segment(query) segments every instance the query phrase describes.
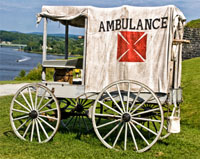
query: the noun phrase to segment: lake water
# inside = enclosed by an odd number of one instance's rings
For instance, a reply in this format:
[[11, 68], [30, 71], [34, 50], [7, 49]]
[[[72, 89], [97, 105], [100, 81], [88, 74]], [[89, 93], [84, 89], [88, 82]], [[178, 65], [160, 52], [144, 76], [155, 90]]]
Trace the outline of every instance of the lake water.
[[[38, 63], [41, 63], [42, 61], [42, 54], [28, 53], [22, 51], [18, 51], [18, 50], [14, 48], [0, 47], [0, 81], [11, 80], [13, 80], [19, 73], [23, 68], [26, 72], [27, 73], [32, 69], [35, 67], [37, 67]], [[47, 59], [53, 59], [64, 58], [60, 56], [49, 55], [47, 55]]]

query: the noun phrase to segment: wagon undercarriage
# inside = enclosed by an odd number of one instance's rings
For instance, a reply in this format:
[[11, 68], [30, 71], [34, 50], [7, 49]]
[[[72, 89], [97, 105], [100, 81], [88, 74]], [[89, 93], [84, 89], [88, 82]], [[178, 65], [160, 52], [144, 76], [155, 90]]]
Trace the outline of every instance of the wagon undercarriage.
[[[97, 135], [103, 144], [109, 148], [121, 148], [125, 150], [128, 148], [141, 152], [145, 151], [151, 147], [159, 138], [161, 139], [166, 137], [170, 134], [167, 131], [167, 123], [164, 124], [164, 120], [168, 121], [167, 117], [171, 115], [172, 110], [167, 107], [162, 106], [160, 101], [156, 94], [146, 86], [136, 81], [119, 81], [110, 85], [99, 93], [92, 93], [84, 94], [76, 98], [56, 98], [54, 94], [46, 87], [40, 84], [31, 84], [26, 86], [19, 90], [15, 96], [11, 105], [11, 116], [12, 126], [17, 136], [24, 140], [39, 142], [46, 142], [52, 139], [58, 129], [59, 124], [60, 124], [69, 131], [76, 131], [86, 133], [88, 133], [93, 127]], [[130, 89], [131, 85], [137, 85], [140, 87], [138, 92], [132, 92]], [[127, 90], [120, 90], [120, 86], [126, 84], [127, 86]], [[160, 95], [162, 100], [163, 97]]]

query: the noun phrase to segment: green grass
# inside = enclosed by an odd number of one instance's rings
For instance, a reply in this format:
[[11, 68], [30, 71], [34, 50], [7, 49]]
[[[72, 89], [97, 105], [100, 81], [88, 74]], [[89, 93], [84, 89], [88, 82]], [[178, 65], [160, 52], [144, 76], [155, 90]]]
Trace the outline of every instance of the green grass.
[[59, 130], [56, 134], [52, 141], [44, 144], [31, 143], [23, 141], [19, 139], [13, 134], [9, 121], [9, 109], [11, 100], [13, 96], [0, 97], [0, 159], [34, 159], [38, 158], [49, 159], [69, 159], [84, 158], [107, 159], [116, 158], [114, 159], [128, 158], [133, 159], [131, 158], [148, 159], [154, 158], [167, 159], [165, 158], [174, 159], [200, 159], [200, 72], [199, 68], [200, 64], [200, 58], [194, 58], [196, 59], [187, 60], [183, 62], [183, 70], [182, 79], [183, 95], [184, 101], [181, 105], [181, 133], [177, 134], [173, 134], [163, 141], [159, 141], [148, 151], [140, 154], [130, 150], [124, 151], [117, 151], [108, 149], [103, 146], [94, 133], [84, 134], [80, 136], [78, 132], [71, 132], [63, 131]]
[[182, 121], [185, 125], [186, 124], [191, 127], [194, 127], [200, 130], [200, 68], [200, 57], [188, 60], [187, 60], [183, 62], [182, 80], [183, 94], [183, 98], [182, 111], [181, 109], [182, 115], [181, 114], [182, 120]]
[[12, 80], [10, 81], [0, 81], [0, 85], [5, 84], [14, 84], [27, 83], [35, 83], [40, 81], [33, 81], [29, 80], [21, 81], [23, 80], [18, 81], [16, 80]]

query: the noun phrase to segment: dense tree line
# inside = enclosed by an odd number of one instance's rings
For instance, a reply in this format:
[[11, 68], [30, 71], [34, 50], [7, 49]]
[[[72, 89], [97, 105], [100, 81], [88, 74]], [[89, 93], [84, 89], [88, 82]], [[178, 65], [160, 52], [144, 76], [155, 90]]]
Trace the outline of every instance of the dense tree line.
[[[27, 34], [16, 32], [0, 31], [0, 41], [10, 42], [14, 44], [25, 44], [28, 46], [24, 48], [24, 51], [31, 52], [42, 52], [42, 45], [43, 43], [42, 38], [43, 38], [41, 34]], [[57, 54], [64, 54], [65, 50], [65, 41], [64, 36], [58, 35], [54, 35], [50, 34], [52, 35], [48, 35], [47, 42], [47, 51], [48, 53]], [[68, 48], [69, 54], [74, 55], [82, 55], [83, 53], [83, 45], [84, 41], [83, 39], [79, 39], [78, 36], [74, 35], [70, 35], [69, 40], [69, 46]]]

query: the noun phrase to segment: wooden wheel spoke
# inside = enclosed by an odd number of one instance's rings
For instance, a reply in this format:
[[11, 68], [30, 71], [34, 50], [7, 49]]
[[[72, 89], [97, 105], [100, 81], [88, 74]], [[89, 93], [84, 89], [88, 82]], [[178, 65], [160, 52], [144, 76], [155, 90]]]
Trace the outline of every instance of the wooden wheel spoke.
[[43, 132], [48, 140], [49, 137], [47, 133], [39, 119], [36, 119], [38, 122], [40, 126], [43, 131]]
[[83, 107], [85, 107], [93, 103], [95, 101], [91, 101], [91, 102], [85, 104], [85, 106], [83, 103]]
[[47, 102], [40, 108], [39, 109], [38, 111], [40, 111], [54, 100], [52, 99], [51, 99]]
[[136, 140], [131, 127], [130, 123], [128, 123], [128, 126], [130, 130], [133, 141], [136, 149], [138, 152], [138, 148]]
[[29, 96], [31, 101], [31, 105], [34, 110], [35, 108], [34, 107], [32, 95], [30, 88], [31, 87], [26, 88], [28, 89]]
[[111, 124], [113, 124], [120, 121], [122, 119], [116, 119], [118, 120], [114, 120], [110, 122], [105, 123], [101, 125], [98, 125], [97, 128], [101, 128], [105, 126], [107, 126]]
[[29, 106], [30, 110], [34, 110], [33, 109], [27, 100], [23, 93], [24, 92], [20, 92], [20, 93], [22, 96], [27, 105]]
[[48, 112], [55, 111], [58, 109], [56, 108], [51, 109], [45, 110], [40, 112], [40, 114]]
[[137, 95], [134, 100], [129, 110], [129, 112], [131, 112], [133, 108], [134, 107], [137, 100], [143, 88], [142, 86], [141, 86], [137, 94]]
[[127, 98], [127, 103], [126, 110], [128, 113], [129, 104], [130, 92], [130, 83], [128, 83], [128, 87]]
[[41, 142], [40, 134], [39, 129], [38, 122], [39, 121], [35, 120], [36, 129], [39, 143]]
[[161, 122], [161, 120], [157, 120], [146, 118], [132, 117], [132, 119], [137, 120], [147, 121], [156, 122]]
[[132, 122], [140, 126], [150, 132], [155, 135], [159, 135], [158, 134], [145, 126], [141, 124], [134, 120], [132, 120]]
[[72, 104], [76, 105], [76, 102], [72, 99], [67, 99], [71, 102], [69, 103], [74, 103]]
[[32, 143], [34, 133], [35, 125], [35, 119], [33, 119], [32, 126], [31, 135], [30, 140]]
[[123, 112], [123, 111], [115, 100], [107, 90], [106, 92], [109, 96], [111, 99], [115, 104], [122, 114]]
[[106, 117], [120, 118], [122, 117], [118, 115], [106, 114], [101, 114], [95, 113], [95, 116]]
[[39, 117], [37, 118], [39, 119], [43, 122], [49, 127], [53, 130], [55, 130], [55, 128], [43, 119]]
[[152, 109], [145, 111], [140, 112], [132, 115], [133, 117], [136, 116], [143, 114], [144, 114], [148, 113], [153, 112], [161, 109], [157, 108], [154, 108], [156, 109]]
[[[88, 100], [89, 99], [84, 99], [82, 103], [82, 105], [85, 105]], [[90, 103], [91, 104], [93, 101], [90, 102]], [[87, 104], [88, 106], [88, 103]]]
[[112, 147], [114, 148], [119, 138], [124, 127], [124, 125], [123, 123], [120, 129], [114, 142]]
[[135, 109], [130, 113], [132, 114], [140, 108], [146, 103], [148, 102], [146, 101], [148, 101], [153, 97], [152, 93], [151, 96], [145, 100], [138, 106], [137, 105], [136, 109]]
[[116, 112], [116, 113], [121, 115], [121, 113], [109, 106], [101, 101], [98, 101], [98, 102], [106, 107], [111, 110], [115, 112]]
[[27, 114], [29, 114], [29, 112], [17, 109], [12, 109], [12, 111], [19, 112]]
[[37, 105], [38, 95], [38, 87], [36, 88], [36, 92], [35, 101], [34, 108], [37, 109]]
[[19, 105], [25, 109], [30, 112], [32, 110], [30, 109], [29, 109], [24, 105], [15, 99], [14, 102], [15, 102]]
[[44, 98], [47, 91], [46, 89], [42, 95], [42, 97], [39, 102], [39, 103], [36, 108], [37, 110], [39, 108]]
[[133, 123], [130, 123], [133, 127], [138, 133], [143, 140], [144, 140], [147, 145], [149, 145], [149, 143], [139, 130]]
[[30, 119], [29, 117], [28, 119], [23, 122], [17, 129], [17, 131], [23, 127]]
[[124, 150], [128, 149], [127, 148], [127, 122], [125, 123], [125, 127], [124, 140]]
[[118, 84], [116, 84], [119, 96], [120, 96], [120, 101], [121, 101], [124, 112], [125, 112], [125, 108], [124, 104], [121, 93], [120, 89]]
[[155, 130], [157, 133], [158, 130], [155, 123], [153, 122], [152, 122]]
[[23, 135], [23, 139], [25, 137], [30, 127], [33, 122], [32, 120], [28, 125]]
[[59, 120], [57, 118], [53, 117], [52, 117], [48, 115], [47, 116], [43, 115], [40, 114], [39, 117], [41, 117], [54, 120]]
[[80, 98], [79, 97], [79, 102], [77, 102], [83, 105], [83, 101], [84, 102], [86, 101], [84, 100]]
[[17, 118], [14, 118], [13, 121], [19, 120], [22, 119], [29, 118], [29, 115], [25, 115]]
[[119, 127], [120, 123], [118, 124], [107, 133], [103, 138], [105, 140], [110, 134], [111, 136], [112, 131], [113, 132]]

